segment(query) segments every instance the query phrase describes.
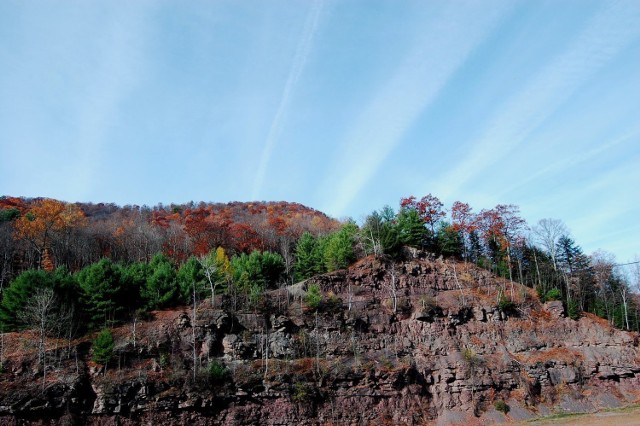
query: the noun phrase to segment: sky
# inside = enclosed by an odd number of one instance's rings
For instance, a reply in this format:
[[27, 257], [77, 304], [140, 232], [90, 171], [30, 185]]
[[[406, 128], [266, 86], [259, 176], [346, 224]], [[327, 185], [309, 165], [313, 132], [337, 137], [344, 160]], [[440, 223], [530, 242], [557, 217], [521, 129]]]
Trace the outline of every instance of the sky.
[[561, 218], [587, 254], [602, 248], [615, 254], [621, 263], [640, 254], [640, 0], [458, 1], [403, 0], [137, 1], [55, 1], [3, 0], [0, 4], [0, 195], [53, 198], [70, 201], [147, 205], [205, 201], [285, 200], [302, 203], [338, 218], [360, 219], [387, 204], [397, 209], [400, 197], [434, 194], [448, 206], [457, 200], [468, 202], [476, 212], [500, 204], [516, 204], [530, 225], [543, 218]]

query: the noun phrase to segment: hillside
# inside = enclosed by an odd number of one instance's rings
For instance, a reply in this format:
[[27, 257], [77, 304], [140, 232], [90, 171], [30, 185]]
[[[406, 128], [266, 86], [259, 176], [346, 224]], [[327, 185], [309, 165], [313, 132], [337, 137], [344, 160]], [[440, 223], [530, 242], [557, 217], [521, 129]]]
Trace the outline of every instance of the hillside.
[[[14, 425], [30, 422], [45, 424], [194, 424], [244, 425], [249, 424], [482, 424], [501, 423], [562, 411], [586, 411], [634, 402], [639, 396], [640, 353], [637, 334], [613, 329], [608, 322], [585, 312], [578, 321], [565, 317], [562, 302], [554, 301], [541, 304], [534, 291], [467, 263], [439, 258], [408, 248], [399, 261], [385, 256], [367, 256], [346, 269], [316, 276], [298, 284], [270, 292], [249, 310], [229, 293], [214, 308], [209, 301], [199, 305], [195, 314], [190, 306], [150, 312], [150, 316], [114, 328], [114, 357], [105, 369], [92, 361], [91, 335], [73, 341], [51, 340], [47, 349], [52, 360], [44, 383], [36, 361], [35, 336], [25, 332], [4, 335], [5, 371], [0, 377], [0, 424]], [[321, 302], [308, 297], [319, 287]]]

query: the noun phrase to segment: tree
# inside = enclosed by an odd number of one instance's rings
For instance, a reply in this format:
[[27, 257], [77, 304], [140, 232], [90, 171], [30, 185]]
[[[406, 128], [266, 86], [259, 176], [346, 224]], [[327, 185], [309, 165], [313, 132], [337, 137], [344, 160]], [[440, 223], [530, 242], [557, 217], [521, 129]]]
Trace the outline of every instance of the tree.
[[343, 269], [350, 265], [355, 259], [354, 247], [355, 241], [355, 236], [358, 231], [357, 225], [352, 222], [348, 222], [338, 231], [329, 235], [324, 246], [324, 252], [323, 254], [325, 267], [328, 272], [338, 269]]
[[204, 275], [202, 266], [198, 258], [194, 256], [190, 256], [185, 263], [182, 264], [178, 270], [177, 274], [177, 278], [180, 288], [181, 300], [186, 303], [192, 303], [193, 293], [195, 291], [197, 298], [201, 299], [205, 296], [207, 291], [206, 286], [206, 278]]
[[538, 221], [537, 225], [531, 229], [534, 234], [538, 243], [545, 249], [546, 249], [552, 260], [554, 268], [557, 270], [557, 254], [558, 242], [561, 237], [570, 234], [565, 224], [560, 220], [556, 219], [546, 218]]
[[439, 252], [444, 256], [453, 256], [460, 257], [462, 254], [464, 245], [461, 232], [456, 230], [454, 227], [445, 222], [441, 222], [436, 237], [437, 247]]
[[53, 276], [45, 271], [41, 270], [28, 270], [22, 273], [11, 282], [10, 286], [4, 289], [0, 306], [0, 319], [3, 323], [4, 331], [15, 329], [25, 324], [19, 316], [19, 313], [24, 311], [26, 305], [31, 296], [36, 293], [39, 289], [54, 288]]
[[93, 342], [93, 359], [95, 362], [106, 366], [113, 356], [114, 346], [114, 341], [112, 333], [109, 329], [104, 329], [98, 334], [96, 338]]
[[231, 266], [233, 273], [234, 281], [240, 289], [247, 292], [253, 288], [254, 291], [258, 288], [264, 289], [269, 288], [275, 288], [284, 271], [284, 261], [280, 255], [276, 253], [255, 251], [250, 254], [242, 254], [231, 259]]
[[402, 246], [402, 242], [399, 235], [398, 228], [394, 222], [395, 215], [390, 207], [386, 206], [380, 212], [374, 211], [367, 217], [361, 230], [361, 237], [365, 243], [365, 253], [370, 252], [377, 256], [384, 254], [388, 254], [392, 256], [397, 256]]
[[[580, 308], [584, 310], [585, 293], [584, 287], [587, 283], [584, 276], [580, 277], [578, 273], [584, 271], [588, 266], [588, 260], [580, 247], [576, 244], [574, 240], [566, 236], [559, 237], [557, 245], [557, 264], [563, 273], [564, 279], [566, 285], [567, 307], [572, 307], [575, 302], [573, 299], [574, 293], [581, 295], [580, 299]], [[574, 280], [575, 292], [571, 287]]]
[[460, 232], [462, 240], [463, 256], [466, 263], [468, 255], [467, 246], [467, 239], [471, 245], [471, 234], [477, 229], [476, 219], [469, 204], [457, 201], [453, 203], [451, 210], [451, 215], [452, 223], [451, 225], [455, 231]]
[[435, 235], [435, 229], [438, 222], [443, 218], [444, 218], [446, 213], [443, 208], [443, 203], [435, 196], [428, 194], [418, 201], [413, 195], [407, 198], [402, 198], [400, 202], [401, 208], [411, 208], [415, 209], [423, 220], [429, 227], [431, 231], [431, 235]]
[[212, 305], [215, 305], [215, 295], [217, 286], [224, 283], [228, 283], [232, 275], [231, 264], [223, 248], [219, 246], [216, 250], [212, 250], [205, 256], [198, 258], [202, 272], [210, 286]]
[[311, 233], [305, 232], [299, 239], [295, 250], [296, 262], [294, 268], [295, 278], [297, 281], [301, 281], [323, 272], [323, 260], [318, 241]]
[[33, 295], [27, 300], [22, 310], [20, 311], [19, 316], [23, 323], [38, 330], [38, 359], [43, 368], [43, 390], [46, 383], [46, 376], [47, 364], [46, 355], [47, 337], [57, 331], [61, 331], [71, 319], [71, 311], [64, 308], [55, 294], [53, 289], [48, 287], [42, 287], [37, 289]]
[[120, 320], [125, 306], [124, 298], [125, 294], [122, 283], [122, 270], [120, 266], [114, 263], [110, 259], [106, 258], [88, 266], [82, 270], [77, 274], [77, 280], [82, 290], [82, 294], [81, 298], [86, 311], [89, 315], [89, 322], [91, 327], [102, 326], [106, 326]]
[[415, 208], [401, 208], [397, 216], [397, 226], [399, 239], [403, 244], [419, 248], [423, 248], [427, 237], [427, 230], [424, 222]]
[[121, 268], [121, 279], [123, 307], [128, 310], [128, 312], [133, 313], [143, 305], [141, 294], [151, 273], [150, 266], [145, 262], [135, 262]]
[[162, 253], [159, 253], [154, 256], [149, 264], [149, 268], [150, 272], [145, 285], [142, 290], [142, 297], [146, 302], [147, 309], [157, 309], [167, 307], [177, 302], [179, 295], [179, 288], [176, 270], [170, 259]]
[[519, 207], [512, 205], [497, 205], [495, 209], [499, 216], [502, 224], [502, 234], [504, 235], [504, 239], [506, 243], [507, 259], [509, 270], [509, 279], [513, 282], [512, 267], [512, 261], [511, 254], [512, 248], [520, 235], [520, 231], [526, 226], [526, 221], [519, 216]]
[[23, 238], [31, 242], [41, 257], [41, 263], [44, 259], [42, 257], [49, 248], [53, 239], [73, 227], [82, 226], [87, 222], [84, 214], [78, 206], [70, 204], [66, 204], [56, 200], [48, 199], [41, 199], [33, 202], [27, 214], [15, 220], [16, 238]]
[[29, 301], [34, 295], [44, 289], [48, 289], [52, 290], [58, 302], [70, 308], [77, 304], [78, 300], [78, 290], [77, 283], [65, 268], [61, 267], [52, 273], [47, 272], [43, 270], [28, 270], [22, 273], [12, 281], [9, 287], [4, 289], [2, 301], [0, 304], [0, 318], [4, 331], [15, 329], [26, 326], [32, 326], [32, 324], [24, 322], [24, 318], [19, 315], [24, 312]]

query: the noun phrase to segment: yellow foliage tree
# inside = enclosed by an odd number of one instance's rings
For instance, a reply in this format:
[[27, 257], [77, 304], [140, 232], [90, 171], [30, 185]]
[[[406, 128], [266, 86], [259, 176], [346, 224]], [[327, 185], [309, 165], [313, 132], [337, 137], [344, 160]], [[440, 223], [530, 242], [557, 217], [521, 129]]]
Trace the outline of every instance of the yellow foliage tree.
[[83, 212], [77, 205], [64, 203], [56, 200], [48, 199], [42, 199], [32, 203], [28, 212], [16, 220], [15, 227], [15, 239], [25, 239], [32, 243], [40, 255], [41, 261], [47, 263], [42, 266], [50, 270], [53, 266], [49, 252], [51, 241], [75, 227], [83, 226], [86, 222], [86, 218]]

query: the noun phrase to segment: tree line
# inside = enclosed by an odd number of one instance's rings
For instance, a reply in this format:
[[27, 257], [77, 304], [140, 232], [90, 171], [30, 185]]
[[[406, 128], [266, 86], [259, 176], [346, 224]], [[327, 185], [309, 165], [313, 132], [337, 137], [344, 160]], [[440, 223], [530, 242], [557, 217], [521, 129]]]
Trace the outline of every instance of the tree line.
[[475, 213], [470, 205], [456, 201], [448, 210], [437, 197], [430, 194], [419, 199], [413, 196], [400, 199], [398, 211], [386, 206], [367, 215], [360, 225], [350, 219], [341, 224], [299, 204], [237, 203], [232, 208], [222, 205], [157, 206], [152, 209], [127, 209], [109, 205], [97, 208], [44, 199], [27, 203], [5, 197], [0, 204], [0, 235], [2, 239], [2, 299], [0, 303], [0, 324], [5, 331], [42, 324], [42, 315], [55, 320], [45, 333], [77, 333], [72, 324], [83, 324], [85, 329], [96, 329], [139, 317], [149, 311], [210, 299], [212, 304], [227, 302], [255, 305], [261, 302], [265, 291], [344, 267], [368, 255], [400, 257], [405, 245], [484, 267], [503, 277], [536, 289], [542, 300], [561, 299], [569, 315], [577, 319], [582, 312], [590, 312], [607, 319], [619, 328], [639, 330], [638, 311], [632, 280], [615, 267], [615, 258], [603, 251], [587, 256], [571, 237], [565, 225], [560, 220], [544, 219], [529, 227], [515, 205], [501, 205]]

